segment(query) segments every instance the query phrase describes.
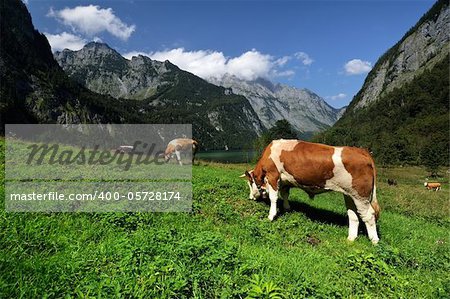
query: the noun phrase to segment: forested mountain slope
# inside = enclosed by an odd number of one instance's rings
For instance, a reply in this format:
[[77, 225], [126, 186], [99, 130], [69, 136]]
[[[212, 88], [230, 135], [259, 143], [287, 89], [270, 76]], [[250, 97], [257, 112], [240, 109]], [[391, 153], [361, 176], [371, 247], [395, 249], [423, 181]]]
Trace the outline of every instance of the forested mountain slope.
[[315, 136], [314, 140], [331, 144], [354, 145], [370, 148], [378, 160], [385, 163], [422, 163], [424, 155], [432, 151], [441, 164], [448, 164], [449, 158], [448, 146], [449, 142], [449, 37], [448, 33], [449, 9], [447, 1], [438, 1], [400, 41], [380, 58], [368, 76], [362, 88], [352, 101], [343, 116], [332, 128], [321, 134]]

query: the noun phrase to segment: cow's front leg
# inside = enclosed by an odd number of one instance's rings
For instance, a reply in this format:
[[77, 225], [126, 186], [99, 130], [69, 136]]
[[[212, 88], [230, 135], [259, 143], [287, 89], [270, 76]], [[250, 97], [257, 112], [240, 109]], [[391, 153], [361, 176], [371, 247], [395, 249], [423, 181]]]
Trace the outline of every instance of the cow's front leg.
[[175, 152], [177, 160], [180, 166], [181, 166], [183, 165], [181, 159], [181, 152], [178, 150], [175, 151]]
[[288, 200], [289, 196], [290, 188], [285, 187], [280, 189], [280, 195], [283, 200], [283, 205], [284, 211], [289, 211], [291, 210], [290, 205]]
[[272, 187], [270, 183], [268, 184], [268, 188], [270, 203], [270, 208], [269, 215], [268, 217], [270, 221], [274, 221], [272, 220], [276, 217], [277, 211], [277, 204], [278, 194], [278, 190]]

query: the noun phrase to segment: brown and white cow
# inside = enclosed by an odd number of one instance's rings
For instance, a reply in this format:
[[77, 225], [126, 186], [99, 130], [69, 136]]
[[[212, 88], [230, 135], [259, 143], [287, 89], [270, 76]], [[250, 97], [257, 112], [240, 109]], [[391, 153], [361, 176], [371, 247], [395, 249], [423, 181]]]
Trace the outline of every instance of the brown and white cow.
[[134, 146], [128, 145], [122, 145], [118, 147], [117, 146], [116, 151], [118, 153], [132, 153], [134, 150]]
[[166, 163], [175, 155], [176, 158], [179, 164], [182, 165], [181, 156], [182, 153], [187, 153], [192, 156], [192, 163], [194, 163], [194, 161], [195, 155], [198, 149], [198, 142], [192, 139], [186, 138], [178, 138], [169, 142], [167, 146], [164, 154]]
[[284, 209], [290, 209], [288, 199], [291, 187], [301, 188], [312, 198], [317, 194], [330, 191], [343, 192], [349, 219], [349, 229], [348, 240], [353, 241], [358, 235], [359, 217], [364, 222], [367, 228], [369, 238], [375, 245], [379, 240], [376, 228], [376, 223], [380, 210], [376, 196], [376, 171], [374, 162], [368, 151], [353, 147], [340, 147], [294, 140], [274, 140], [268, 147], [266, 147], [261, 157], [253, 171], [245, 172], [250, 189], [250, 199], [256, 199], [268, 192], [271, 204], [268, 218], [272, 221], [277, 213], [276, 203], [279, 195], [283, 200]]
[[428, 190], [433, 190], [437, 191], [441, 189], [441, 184], [439, 183], [433, 183], [425, 182], [424, 185]]

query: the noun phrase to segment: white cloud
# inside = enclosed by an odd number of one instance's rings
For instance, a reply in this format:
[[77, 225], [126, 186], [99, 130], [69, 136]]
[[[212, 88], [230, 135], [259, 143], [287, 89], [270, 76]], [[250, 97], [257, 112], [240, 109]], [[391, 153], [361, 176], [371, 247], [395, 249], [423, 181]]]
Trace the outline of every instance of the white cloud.
[[271, 73], [273, 77], [291, 77], [295, 75], [295, 71], [291, 70], [287, 70], [283, 71], [273, 70]]
[[286, 64], [290, 59], [291, 61], [291, 56], [285, 56], [283, 57], [282, 57], [276, 60], [275, 63], [276, 64], [279, 66], [282, 66]]
[[255, 49], [246, 52], [236, 57], [227, 57], [221, 52], [208, 50], [186, 51], [183, 47], [170, 50], [146, 53], [136, 51], [123, 54], [125, 58], [129, 59], [133, 56], [142, 55], [148, 56], [152, 59], [161, 61], [168, 60], [179, 67], [196, 75], [206, 79], [211, 77], [215, 77], [219, 78], [226, 74], [233, 75], [245, 80], [253, 80], [259, 77], [282, 76], [291, 76], [295, 73], [292, 70], [280, 71], [277, 68], [286, 64], [289, 59], [287, 56], [277, 59], [270, 55], [261, 53]]
[[91, 37], [101, 32], [106, 31], [115, 36], [126, 41], [135, 30], [135, 25], [128, 25], [123, 22], [115, 15], [113, 10], [110, 8], [103, 9], [96, 5], [89, 5], [87, 6], [79, 6], [72, 8], [66, 8], [56, 11], [51, 8], [47, 16], [55, 18], [64, 24], [71, 27], [76, 32], [80, 32]]
[[245, 53], [238, 57], [230, 59], [227, 64], [227, 72], [245, 80], [253, 80], [259, 77], [268, 77], [270, 71], [274, 66], [273, 58], [270, 55], [262, 54], [254, 49]]
[[307, 53], [303, 52], [298, 52], [293, 55], [298, 59], [305, 65], [311, 65], [314, 61]]
[[339, 93], [339, 94], [331, 96], [327, 96], [326, 98], [332, 100], [339, 100], [344, 99], [348, 96], [347, 95], [343, 93]]
[[132, 52], [128, 52], [124, 54], [122, 54], [123, 57], [129, 60], [131, 60], [132, 57], [141, 55], [144, 56], [149, 56], [149, 53], [142, 52], [138, 51], [130, 51]]
[[357, 75], [367, 73], [372, 69], [372, 67], [371, 63], [367, 61], [363, 61], [359, 59], [352, 59], [345, 64], [344, 68], [347, 75]]
[[46, 36], [50, 44], [53, 51], [59, 51], [67, 48], [68, 49], [76, 51], [76, 50], [80, 50], [85, 45], [87, 41], [84, 39], [78, 36], [72, 34], [70, 33], [64, 32], [60, 34], [56, 34], [44, 33]]
[[214, 77], [222, 77], [226, 72], [227, 59], [225, 57], [222, 52], [206, 50], [192, 51], [187, 51], [183, 48], [170, 49], [172, 50], [154, 52], [147, 54], [150, 58], [161, 61], [168, 60], [184, 70], [186, 70], [203, 78]]

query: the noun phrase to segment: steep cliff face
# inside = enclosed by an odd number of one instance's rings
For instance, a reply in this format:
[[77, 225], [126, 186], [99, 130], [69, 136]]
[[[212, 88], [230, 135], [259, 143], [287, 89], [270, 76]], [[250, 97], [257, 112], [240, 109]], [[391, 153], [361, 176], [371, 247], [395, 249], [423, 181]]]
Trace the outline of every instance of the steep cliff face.
[[435, 64], [443, 60], [449, 51], [449, 39], [448, 26], [450, 19], [450, 11], [447, 1], [439, 1], [397, 44], [390, 49], [378, 60], [373, 69], [369, 74], [361, 90], [355, 97], [349, 107], [349, 111], [365, 107], [395, 89], [409, 82], [416, 76], [421, 74], [424, 70], [433, 68]]
[[209, 79], [212, 83], [229, 88], [235, 93], [245, 96], [248, 100], [266, 128], [271, 128], [278, 120], [287, 119], [295, 130], [301, 133], [311, 133], [319, 131], [329, 127], [335, 123], [339, 117], [341, 109], [336, 109], [330, 106], [320, 97], [314, 93], [306, 89], [300, 89], [280, 84], [274, 84], [267, 80], [262, 78], [252, 81], [245, 81], [233, 76], [225, 76], [220, 79], [215, 78]]
[[390, 164], [407, 163], [423, 163], [428, 153], [438, 163], [448, 166], [449, 156], [448, 146], [450, 137], [448, 132], [450, 115], [449, 90], [449, 37], [448, 33], [449, 15], [448, 1], [438, 1], [400, 41], [380, 58], [366, 79], [363, 87], [350, 104], [348, 109], [333, 127], [315, 137], [316, 141], [332, 144], [353, 145], [370, 148], [379, 162]]

